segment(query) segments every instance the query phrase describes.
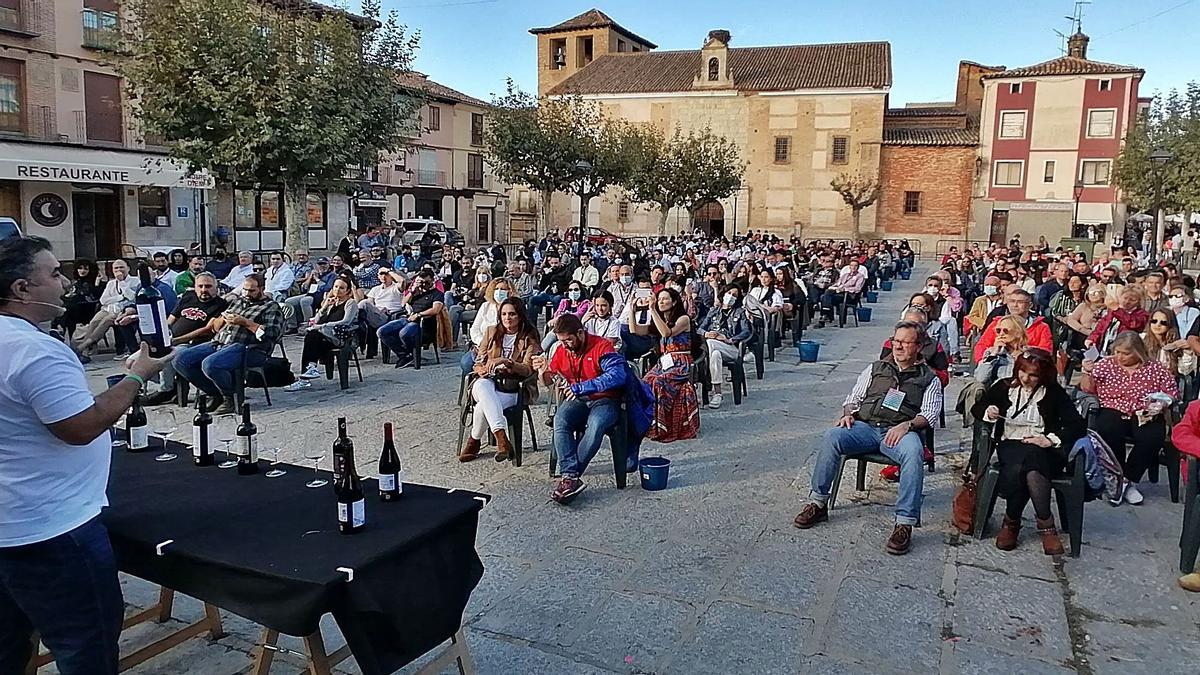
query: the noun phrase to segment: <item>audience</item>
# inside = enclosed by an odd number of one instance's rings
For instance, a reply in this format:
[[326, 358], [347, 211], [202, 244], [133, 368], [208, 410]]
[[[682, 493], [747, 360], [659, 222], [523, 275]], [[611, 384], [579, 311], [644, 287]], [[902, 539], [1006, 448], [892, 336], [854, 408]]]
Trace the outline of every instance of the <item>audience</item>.
[[300, 363], [304, 366], [296, 382], [284, 388], [290, 392], [310, 387], [308, 380], [319, 378], [321, 374], [318, 364], [330, 358], [335, 350], [341, 348], [357, 327], [359, 318], [359, 306], [348, 280], [339, 278], [335, 282], [313, 318], [300, 330], [303, 334], [303, 345]]

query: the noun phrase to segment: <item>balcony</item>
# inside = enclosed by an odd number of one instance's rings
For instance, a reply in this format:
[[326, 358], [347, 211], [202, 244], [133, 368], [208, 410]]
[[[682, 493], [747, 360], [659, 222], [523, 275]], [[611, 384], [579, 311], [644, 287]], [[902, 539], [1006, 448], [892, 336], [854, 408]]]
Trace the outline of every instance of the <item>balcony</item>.
[[7, 137], [14, 137], [32, 140], [47, 141], [60, 140], [57, 135], [54, 114], [54, 110], [49, 106], [34, 106], [29, 109], [27, 114], [23, 120], [20, 114], [0, 114], [0, 135]]
[[421, 169], [416, 172], [416, 180], [418, 186], [447, 187], [446, 176], [446, 171], [428, 170]]
[[74, 111], [75, 121], [75, 138], [70, 140], [87, 144], [106, 145], [124, 145], [124, 124], [123, 115], [118, 112]]
[[82, 46], [92, 49], [112, 51], [116, 49], [120, 35], [119, 19], [116, 13], [90, 9], [84, 9], [82, 14], [83, 30]]
[[40, 34], [37, 22], [39, 0], [19, 0], [17, 8], [7, 7], [0, 7], [0, 32], [21, 37], [36, 37]]

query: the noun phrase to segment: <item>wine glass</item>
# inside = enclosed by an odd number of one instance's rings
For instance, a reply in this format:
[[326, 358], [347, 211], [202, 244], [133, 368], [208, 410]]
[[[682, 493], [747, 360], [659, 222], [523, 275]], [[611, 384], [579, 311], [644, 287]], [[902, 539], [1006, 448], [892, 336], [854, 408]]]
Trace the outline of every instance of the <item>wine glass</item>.
[[230, 450], [231, 445], [236, 438], [236, 430], [238, 422], [237, 416], [233, 414], [229, 414], [218, 417], [216, 426], [218, 435], [218, 439], [223, 445], [223, 450], [226, 460], [218, 464], [218, 468], [227, 469], [236, 467], [238, 463], [231, 455]]
[[307, 488], [321, 488], [328, 484], [327, 480], [320, 478], [319, 471], [319, 463], [326, 455], [326, 444], [320, 439], [311, 439], [306, 446], [305, 457], [313, 461], [314, 469], [314, 479], [305, 484]]
[[128, 444], [127, 440], [118, 438], [117, 435], [126, 428], [125, 415], [123, 415], [115, 421], [110, 429], [110, 437], [112, 440], [112, 446], [114, 449], [125, 448]]
[[279, 468], [279, 453], [282, 449], [278, 447], [266, 448], [266, 452], [270, 453], [272, 458], [270, 466], [272, 468], [265, 473], [265, 477], [270, 478], [279, 477], [286, 474], [286, 470]]
[[168, 408], [164, 410], [155, 417], [154, 429], [154, 433], [161, 438], [163, 445], [163, 452], [155, 457], [155, 460], [161, 462], [171, 461], [177, 458], [177, 454], [168, 450], [168, 442], [171, 438], [178, 428], [178, 422], [175, 411]]

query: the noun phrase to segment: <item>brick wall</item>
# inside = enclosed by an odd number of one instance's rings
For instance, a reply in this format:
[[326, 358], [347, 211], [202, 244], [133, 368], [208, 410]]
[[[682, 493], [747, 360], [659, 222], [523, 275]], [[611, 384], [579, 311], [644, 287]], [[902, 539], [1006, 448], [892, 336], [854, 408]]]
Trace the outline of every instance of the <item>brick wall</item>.
[[[878, 226], [889, 236], [896, 234], [932, 234], [945, 235], [949, 238], [961, 238], [966, 230], [969, 218], [972, 178], [974, 174], [975, 150], [970, 147], [902, 146], [884, 145], [881, 154], [881, 194], [878, 204]], [[905, 193], [909, 191], [921, 192], [919, 214], [904, 214]]]

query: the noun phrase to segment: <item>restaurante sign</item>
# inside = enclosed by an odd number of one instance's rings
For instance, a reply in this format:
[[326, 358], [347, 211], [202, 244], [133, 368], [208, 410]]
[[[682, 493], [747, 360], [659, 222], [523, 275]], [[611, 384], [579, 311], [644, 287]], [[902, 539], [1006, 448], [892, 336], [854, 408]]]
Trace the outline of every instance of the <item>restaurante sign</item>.
[[70, 181], [125, 184], [130, 182], [130, 171], [115, 169], [94, 169], [86, 167], [69, 167], [26, 165], [17, 164], [16, 169], [17, 178], [43, 179], [54, 181]]
[[215, 179], [204, 171], [192, 175], [184, 165], [168, 156], [121, 150], [82, 148], [67, 148], [55, 145], [28, 144], [0, 141], [0, 180], [19, 180], [35, 182], [70, 182], [84, 184], [96, 184], [210, 189], [215, 187]]

